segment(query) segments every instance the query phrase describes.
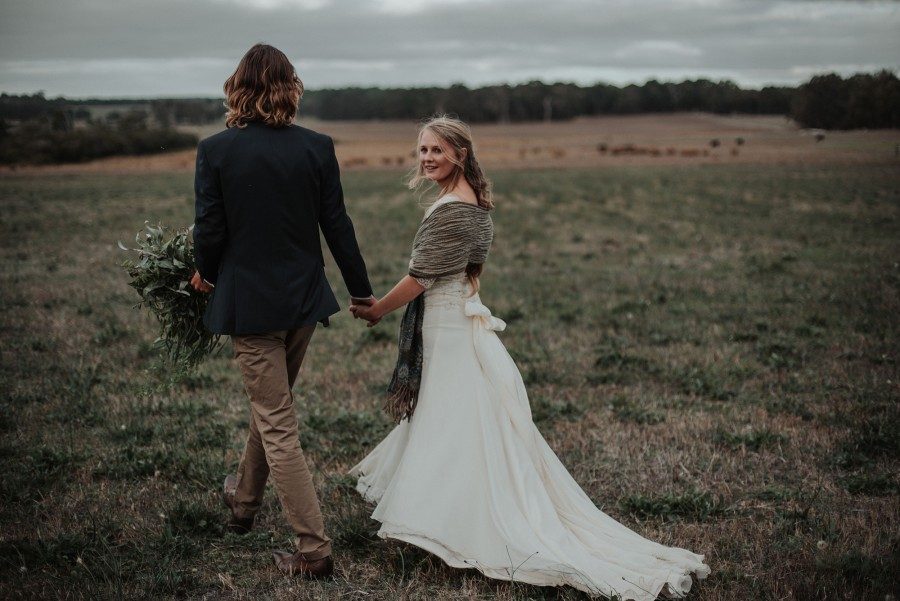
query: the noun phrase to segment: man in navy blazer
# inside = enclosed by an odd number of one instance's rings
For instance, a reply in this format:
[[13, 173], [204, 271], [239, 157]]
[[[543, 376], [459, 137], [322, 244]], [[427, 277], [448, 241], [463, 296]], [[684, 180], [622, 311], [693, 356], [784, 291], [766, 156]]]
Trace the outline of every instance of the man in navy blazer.
[[328, 317], [341, 309], [326, 278], [319, 234], [320, 229], [351, 294], [351, 303], [375, 302], [351, 221], [346, 211], [333, 141], [329, 137], [293, 124], [303, 86], [286, 55], [269, 45], [257, 44], [247, 52], [224, 87], [227, 98], [226, 130], [203, 140], [198, 146], [195, 181], [196, 216], [193, 233], [196, 267], [192, 285], [198, 290], [212, 293], [203, 321], [213, 333], [231, 335], [251, 407], [250, 433], [236, 474], [225, 477], [223, 499], [231, 513], [228, 529], [240, 533], [248, 532], [261, 505], [266, 482], [271, 475], [286, 517], [297, 537], [295, 552], [274, 551], [275, 562], [283, 572], [318, 578], [332, 575], [331, 540], [327, 535], [312, 478], [299, 443], [298, 426], [291, 390], [317, 322], [328, 325]]
[[238, 335], [296, 328], [321, 322], [328, 324], [328, 317], [341, 309], [326, 278], [319, 234], [321, 230], [352, 297], [366, 298], [372, 295], [367, 273], [344, 202], [333, 142], [329, 137], [295, 125], [277, 128], [255, 119], [242, 128], [233, 127], [205, 139], [198, 146], [195, 187], [196, 199], [196, 219], [193, 233], [196, 265], [202, 278], [215, 287], [203, 321], [213, 333]]

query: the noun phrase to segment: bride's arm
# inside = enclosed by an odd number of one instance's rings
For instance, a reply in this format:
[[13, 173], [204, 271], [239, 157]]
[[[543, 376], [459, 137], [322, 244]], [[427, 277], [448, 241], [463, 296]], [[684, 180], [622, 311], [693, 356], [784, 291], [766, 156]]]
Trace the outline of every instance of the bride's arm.
[[371, 306], [353, 305], [350, 310], [355, 317], [365, 319], [373, 325], [385, 315], [405, 305], [421, 294], [426, 288], [410, 275], [406, 275], [397, 283], [391, 291]]

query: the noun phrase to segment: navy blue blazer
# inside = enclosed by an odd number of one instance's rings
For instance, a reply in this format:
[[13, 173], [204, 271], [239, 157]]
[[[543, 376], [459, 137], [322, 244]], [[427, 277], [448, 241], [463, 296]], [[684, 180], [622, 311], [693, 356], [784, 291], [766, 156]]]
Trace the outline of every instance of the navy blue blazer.
[[328, 317], [341, 309], [325, 276], [319, 232], [320, 228], [351, 296], [363, 298], [373, 294], [350, 217], [346, 211], [332, 138], [296, 125], [277, 129], [260, 122], [249, 122], [246, 128], [229, 128], [199, 142], [195, 176], [195, 220], [193, 233], [195, 261], [202, 278], [215, 285], [203, 321], [212, 333], [237, 335], [285, 330], [321, 322], [328, 326]]

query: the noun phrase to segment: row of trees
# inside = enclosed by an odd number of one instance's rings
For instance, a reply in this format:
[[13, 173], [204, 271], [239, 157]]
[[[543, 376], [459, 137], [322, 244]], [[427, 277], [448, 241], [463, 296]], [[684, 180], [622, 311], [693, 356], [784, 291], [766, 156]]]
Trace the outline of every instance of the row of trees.
[[76, 127], [71, 110], [61, 108], [51, 100], [49, 111], [17, 122], [13, 126], [4, 118], [0, 118], [0, 164], [38, 164], [76, 162], [117, 155], [141, 155], [194, 147], [198, 142], [198, 136], [171, 128], [150, 127], [147, 111], [135, 110], [122, 114], [116, 113], [105, 120], [91, 120]]
[[122, 115], [121, 107], [128, 107], [124, 112], [139, 111], [152, 119], [152, 126], [165, 128], [170, 126], [185, 124], [202, 125], [221, 119], [224, 111], [222, 99], [164, 99], [142, 100], [107, 99], [92, 99], [81, 101], [68, 100], [62, 97], [47, 99], [42, 92], [29, 95], [20, 95], [0, 94], [0, 119], [8, 123], [46, 119], [55, 120], [59, 123], [71, 123], [75, 121], [95, 122], [118, 119]]
[[456, 114], [470, 122], [510, 122], [544, 120], [563, 120], [584, 115], [655, 113], [698, 111], [718, 113], [771, 114], [790, 116], [802, 126], [823, 129], [900, 128], [900, 79], [891, 71], [885, 70], [874, 74], [858, 74], [845, 79], [835, 74], [819, 75], [799, 87], [765, 87], [759, 90], [743, 89], [729, 81], [698, 80], [670, 83], [651, 80], [642, 85], [615, 86], [605, 84], [583, 87], [572, 84], [547, 84], [537, 81], [515, 86], [503, 85], [483, 87], [471, 90], [462, 85], [440, 88], [389, 89], [373, 88], [324, 89], [308, 93], [302, 104], [302, 113], [326, 119], [418, 119], [433, 113], [447, 112]]
[[149, 109], [155, 120], [162, 127], [166, 127], [183, 124], [200, 125], [222, 120], [225, 111], [223, 99], [159, 99], [149, 101]]
[[[779, 114], [790, 116], [803, 126], [826, 129], [879, 128], [900, 128], [900, 81], [894, 73], [886, 70], [873, 74], [859, 74], [845, 79], [835, 74], [818, 75], [799, 87], [766, 87], [760, 90], [746, 90], [729, 81], [696, 80], [673, 83], [654, 81], [621, 87], [604, 84], [589, 86], [562, 83], [548, 84], [537, 81], [519, 85], [497, 85], [471, 89], [459, 84], [444, 88], [349, 88], [308, 91], [301, 105], [301, 114], [327, 119], [419, 119], [434, 113], [451, 112], [472, 123], [571, 119], [580, 115], [629, 114], [652, 112], [700, 111], [716, 113]], [[141, 154], [196, 145], [196, 136], [176, 131], [173, 126], [221, 121], [225, 112], [222, 99], [95, 100], [71, 101], [63, 98], [47, 99], [42, 93], [30, 95], [0, 95], [0, 163], [25, 162], [35, 163], [85, 160], [116, 154]]]
[[891, 72], [886, 70], [875, 74], [858, 74], [846, 79], [834, 74], [821, 75], [800, 86], [794, 95], [790, 115], [804, 127], [827, 129], [886, 128], [900, 128], [900, 80]]
[[[444, 112], [453, 113], [470, 122], [513, 122], [543, 120], [564, 120], [583, 115], [628, 114], [651, 112], [701, 111], [716, 113], [777, 114], [790, 116], [803, 126], [829, 129], [897, 127], [900, 114], [900, 81], [894, 73], [886, 70], [875, 74], [858, 74], [846, 79], [836, 74], [818, 75], [799, 87], [765, 87], [759, 90], [743, 89], [729, 81], [692, 80], [675, 83], [652, 80], [642, 85], [615, 86], [606, 84], [583, 86], [563, 83], [547, 84], [537, 81], [516, 85], [497, 85], [472, 89], [460, 84], [444, 88], [346, 88], [313, 90], [306, 93], [301, 106], [302, 114], [327, 119], [419, 119], [430, 114]], [[148, 112], [156, 126], [165, 128], [173, 125], [210, 123], [221, 120], [224, 112], [222, 99], [95, 100], [69, 101], [63, 98], [47, 99], [41, 94], [19, 96], [3, 94], [0, 98], [0, 120], [17, 121], [51, 117], [57, 121], [87, 119], [116, 105], [126, 105]]]
[[565, 83], [547, 84], [537, 81], [514, 86], [500, 85], [471, 89], [459, 84], [446, 88], [350, 88], [317, 90], [304, 96], [302, 112], [325, 119], [417, 119], [436, 112], [453, 113], [470, 122], [513, 122], [543, 120], [563, 120], [585, 115], [628, 114], [652, 112], [699, 111], [719, 113], [785, 114], [789, 111], [793, 87], [767, 87], [760, 90], [746, 90], [729, 81], [714, 82], [702, 80], [667, 83], [653, 80], [641, 85], [616, 86], [603, 84], [584, 87]]

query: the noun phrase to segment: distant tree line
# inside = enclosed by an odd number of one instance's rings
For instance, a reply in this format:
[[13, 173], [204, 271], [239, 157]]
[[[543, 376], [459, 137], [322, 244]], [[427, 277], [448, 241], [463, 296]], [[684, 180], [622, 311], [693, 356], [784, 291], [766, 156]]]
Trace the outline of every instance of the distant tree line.
[[894, 73], [885, 70], [875, 74], [858, 74], [845, 79], [835, 74], [818, 75], [799, 87], [794, 95], [791, 108], [791, 116], [804, 127], [827, 129], [888, 128], [900, 128], [900, 82]]
[[[349, 88], [308, 90], [301, 104], [301, 114], [328, 120], [349, 119], [419, 119], [435, 113], [452, 113], [472, 123], [568, 120], [578, 116], [696, 111], [716, 113], [774, 114], [790, 116], [802, 126], [823, 129], [900, 128], [900, 81], [893, 72], [887, 70], [872, 74], [858, 74], [845, 79], [835, 74], [818, 75], [797, 88], [768, 86], [759, 90], [743, 89], [730, 81], [693, 80], [674, 83], [652, 80], [640, 85], [616, 86], [605, 84], [582, 86], [566, 83], [547, 84], [537, 81], [516, 85], [497, 85], [471, 89], [459, 83], [446, 88]], [[175, 126], [222, 122], [225, 111], [222, 98], [202, 98], [142, 100], [104, 99], [68, 100], [64, 98], [48, 99], [41, 93], [30, 95], [0, 95], [0, 162], [54, 162], [87, 160], [113, 154], [141, 154], [195, 146], [197, 137], [177, 131]]]
[[149, 110], [158, 124], [164, 127], [187, 124], [194, 125], [201, 125], [223, 120], [225, 112], [224, 99], [161, 99], [149, 101]]
[[845, 79], [835, 74], [819, 75], [797, 88], [768, 86], [759, 90], [743, 89], [730, 81], [715, 82], [703, 79], [676, 83], [649, 81], [642, 85], [617, 86], [602, 84], [584, 87], [565, 83], [547, 84], [537, 81], [515, 86], [501, 85], [470, 89], [460, 84], [445, 88], [423, 88], [403, 89], [359, 88], [325, 89], [309, 92], [303, 99], [301, 113], [325, 119], [419, 119], [430, 114], [444, 112], [453, 113], [470, 122], [511, 122], [570, 119], [578, 116], [696, 111], [716, 113], [773, 114], [790, 116], [802, 126], [825, 129], [900, 128], [900, 81], [893, 72], [885, 70], [874, 74], [858, 74]]
[[15, 97], [4, 94], [0, 97], [0, 164], [38, 164], [76, 162], [117, 155], [140, 155], [196, 147], [198, 136], [168, 127], [151, 126], [147, 110], [133, 109], [123, 113], [112, 111], [103, 119], [92, 118], [88, 110], [70, 107], [66, 101], [43, 99], [41, 94]]
[[580, 116], [658, 112], [699, 111], [718, 113], [788, 114], [794, 88], [784, 87], [767, 87], [760, 90], [746, 90], [729, 81], [714, 82], [702, 80], [667, 83], [651, 80], [642, 85], [618, 86], [603, 84], [584, 87], [565, 83], [547, 84], [537, 81], [519, 85], [498, 85], [472, 89], [460, 84], [444, 88], [356, 88], [311, 90], [303, 99], [302, 113], [326, 119], [419, 119], [432, 113], [449, 112], [471, 123], [565, 120]]

